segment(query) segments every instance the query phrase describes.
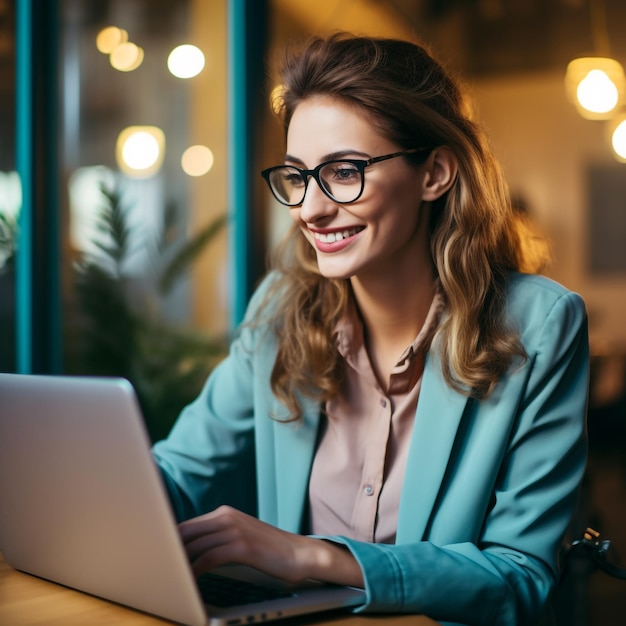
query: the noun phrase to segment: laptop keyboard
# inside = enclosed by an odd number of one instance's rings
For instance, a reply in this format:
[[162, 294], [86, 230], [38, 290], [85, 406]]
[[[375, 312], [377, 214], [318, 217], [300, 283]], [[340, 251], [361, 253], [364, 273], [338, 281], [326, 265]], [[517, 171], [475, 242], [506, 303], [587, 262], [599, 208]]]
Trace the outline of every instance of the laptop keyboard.
[[281, 598], [290, 597], [294, 594], [284, 590], [273, 588], [210, 573], [204, 573], [197, 580], [201, 595], [205, 603], [223, 608], [243, 604], [248, 604]]

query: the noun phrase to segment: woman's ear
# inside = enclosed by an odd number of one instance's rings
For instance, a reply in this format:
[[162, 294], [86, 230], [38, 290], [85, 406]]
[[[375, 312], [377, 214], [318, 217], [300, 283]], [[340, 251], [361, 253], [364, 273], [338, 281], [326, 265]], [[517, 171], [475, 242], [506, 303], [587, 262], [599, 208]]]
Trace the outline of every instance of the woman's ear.
[[425, 164], [426, 170], [423, 180], [422, 191], [422, 199], [428, 201], [434, 201], [448, 191], [453, 184], [456, 178], [458, 170], [458, 162], [453, 152], [446, 145], [433, 149]]

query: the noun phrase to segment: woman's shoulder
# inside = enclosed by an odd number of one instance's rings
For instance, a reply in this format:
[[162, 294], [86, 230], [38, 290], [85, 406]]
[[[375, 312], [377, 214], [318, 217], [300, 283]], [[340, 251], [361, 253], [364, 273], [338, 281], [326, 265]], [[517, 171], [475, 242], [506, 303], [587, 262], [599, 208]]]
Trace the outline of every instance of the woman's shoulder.
[[577, 326], [584, 323], [586, 319], [586, 309], [584, 301], [580, 295], [552, 279], [543, 276], [518, 273], [510, 273], [507, 294], [507, 311], [510, 319], [524, 333], [534, 328], [539, 329], [543, 328], [549, 318], [558, 320], [563, 324]]
[[509, 273], [508, 290], [508, 301], [519, 305], [522, 301], [526, 302], [529, 298], [534, 301], [544, 301], [548, 304], [552, 303], [564, 297], [571, 297], [582, 302], [582, 298], [577, 294], [556, 281], [543, 275], [527, 274], [515, 272]]
[[271, 311], [276, 308], [276, 304], [279, 300], [280, 296], [280, 281], [281, 275], [276, 271], [270, 271], [264, 275], [254, 290], [249, 300], [246, 313], [247, 322], [255, 318], [263, 311]]

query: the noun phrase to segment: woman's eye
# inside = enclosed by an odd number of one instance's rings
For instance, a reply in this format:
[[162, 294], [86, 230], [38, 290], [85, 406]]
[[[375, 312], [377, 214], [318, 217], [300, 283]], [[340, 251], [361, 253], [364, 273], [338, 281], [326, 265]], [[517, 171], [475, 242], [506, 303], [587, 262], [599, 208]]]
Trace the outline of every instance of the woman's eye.
[[333, 167], [332, 172], [332, 178], [337, 182], [353, 182], [359, 179], [360, 173], [358, 169], [351, 165], [341, 164]]
[[287, 171], [282, 176], [284, 184], [293, 187], [303, 186], [304, 182], [302, 177], [299, 173]]

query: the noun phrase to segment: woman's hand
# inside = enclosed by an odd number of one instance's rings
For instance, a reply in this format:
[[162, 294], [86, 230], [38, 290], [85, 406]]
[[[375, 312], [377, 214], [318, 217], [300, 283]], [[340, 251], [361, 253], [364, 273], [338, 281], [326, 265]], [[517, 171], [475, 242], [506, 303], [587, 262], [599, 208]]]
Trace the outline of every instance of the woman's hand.
[[194, 572], [198, 575], [220, 565], [236, 563], [250, 566], [291, 583], [298, 583], [308, 578], [335, 583], [363, 587], [363, 579], [361, 570], [351, 553], [339, 544], [286, 532], [228, 506], [222, 506], [207, 514], [179, 524], [179, 530]]

